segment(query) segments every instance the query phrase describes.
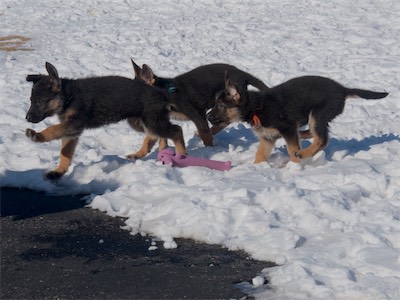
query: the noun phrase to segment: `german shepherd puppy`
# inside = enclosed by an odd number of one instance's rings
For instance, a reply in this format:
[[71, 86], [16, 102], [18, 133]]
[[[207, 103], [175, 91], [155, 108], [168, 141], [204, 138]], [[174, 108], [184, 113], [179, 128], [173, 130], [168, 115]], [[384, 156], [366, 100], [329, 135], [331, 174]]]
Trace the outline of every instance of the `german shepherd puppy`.
[[139, 81], [117, 76], [95, 77], [76, 80], [60, 78], [56, 69], [52, 64], [46, 62], [46, 69], [49, 75], [28, 75], [26, 80], [34, 83], [31, 93], [31, 105], [27, 113], [26, 118], [29, 122], [36, 123], [40, 122], [47, 117], [57, 114], [61, 123], [50, 127], [40, 132], [36, 132], [31, 129], [26, 129], [26, 136], [35, 142], [46, 142], [62, 138], [62, 145], [59, 166], [54, 170], [47, 173], [46, 178], [52, 180], [58, 179], [66, 173], [70, 165], [79, 137], [84, 129], [96, 128], [126, 119], [132, 128], [140, 132], [145, 132], [151, 136], [169, 138], [174, 141], [177, 152], [185, 154], [186, 150], [181, 128], [170, 123], [166, 103], [165, 94]]
[[[356, 96], [366, 99], [378, 99], [386, 97], [389, 93], [381, 92], [375, 92], [367, 90], [347, 88], [328, 78], [313, 76], [306, 76], [292, 79], [282, 84], [262, 92], [248, 92], [245, 99], [231, 79], [226, 79], [225, 89], [217, 93], [215, 105], [207, 116], [209, 121], [216, 126], [237, 121], [242, 121], [250, 123], [259, 139], [259, 144], [255, 159], [255, 163], [268, 160], [276, 140], [281, 137], [285, 139], [290, 160], [297, 163], [303, 158], [311, 157], [327, 146], [329, 140], [328, 131], [330, 121], [343, 112], [346, 97]], [[299, 138], [310, 138], [313, 137], [313, 143], [305, 149], [300, 149]], [[308, 123], [309, 130], [299, 133], [297, 128]]]
[[[215, 134], [228, 125], [222, 123], [212, 127], [210, 131], [206, 116], [207, 111], [214, 106], [215, 93], [224, 88], [224, 76], [225, 72], [229, 72], [230, 76], [235, 82], [240, 92], [244, 94], [249, 84], [260, 90], [268, 90], [268, 88], [262, 81], [248, 73], [228, 64], [211, 64], [198, 67], [188, 72], [173, 78], [167, 78], [156, 76], [148, 65], [144, 64], [141, 69], [132, 59], [133, 66], [135, 73], [135, 78], [142, 81], [163, 91], [167, 96], [170, 107], [170, 117], [180, 120], [190, 120], [194, 122], [197, 128], [200, 137], [206, 146], [213, 146], [213, 139], [212, 135]], [[143, 143], [142, 150], [144, 156], [149, 151], [156, 141], [146, 137]], [[160, 145], [162, 148], [166, 147], [166, 140], [161, 140]]]

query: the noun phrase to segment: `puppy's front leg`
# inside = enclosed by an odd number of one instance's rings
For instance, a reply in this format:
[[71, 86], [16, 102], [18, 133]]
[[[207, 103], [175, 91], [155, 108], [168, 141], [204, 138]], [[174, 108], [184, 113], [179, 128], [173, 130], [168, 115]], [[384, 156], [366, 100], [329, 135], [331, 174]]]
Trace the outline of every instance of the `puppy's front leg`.
[[267, 139], [263, 137], [261, 139], [260, 137], [259, 145], [257, 150], [255, 159], [254, 163], [260, 163], [268, 160], [272, 151], [273, 148], [276, 141], [276, 139]]
[[294, 162], [299, 163], [302, 157], [300, 153], [301, 150], [299, 140], [299, 136], [297, 130], [298, 129], [296, 129], [291, 132], [288, 132], [282, 133], [287, 145], [287, 150], [290, 157], [290, 160]]
[[56, 180], [63, 176], [68, 170], [68, 169], [70, 165], [78, 142], [78, 138], [63, 138], [62, 141], [62, 146], [60, 154], [60, 162], [58, 166], [55, 170], [49, 172], [45, 175], [47, 179], [52, 180]]
[[73, 132], [69, 129], [68, 122], [64, 122], [59, 124], [51, 126], [40, 132], [39, 133], [32, 129], [27, 128], [25, 133], [27, 137], [31, 139], [32, 141], [40, 143], [49, 141], [61, 138], [67, 135], [78, 135], [77, 132]]

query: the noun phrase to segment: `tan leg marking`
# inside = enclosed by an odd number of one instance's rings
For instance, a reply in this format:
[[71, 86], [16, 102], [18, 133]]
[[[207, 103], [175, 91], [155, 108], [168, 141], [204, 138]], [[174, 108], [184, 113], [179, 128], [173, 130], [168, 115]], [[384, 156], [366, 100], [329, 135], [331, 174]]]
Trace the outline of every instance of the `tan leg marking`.
[[47, 173], [46, 176], [49, 179], [58, 179], [64, 175], [68, 170], [69, 166], [71, 165], [72, 159], [73, 156], [78, 142], [78, 138], [63, 138], [62, 141], [62, 146], [60, 154], [60, 162], [57, 168], [54, 170]]
[[168, 140], [165, 138], [160, 138], [159, 141], [159, 151], [164, 149], [168, 147]]
[[187, 155], [187, 152], [185, 146], [183, 136], [182, 139], [179, 138], [173, 141], [176, 149], [176, 152], [182, 155]]
[[55, 125], [51, 126], [40, 132], [39, 133], [31, 129], [26, 129], [26, 136], [30, 138], [32, 141], [41, 143], [50, 141], [64, 137], [66, 133], [67, 128], [66, 123], [62, 123]]
[[271, 140], [269, 139], [261, 138], [259, 142], [259, 145], [256, 154], [254, 163], [260, 163], [268, 160], [273, 148], [276, 141], [276, 139]]
[[310, 130], [305, 130], [307, 131], [299, 131], [300, 140], [301, 139], [310, 139], [314, 136], [313, 135]]
[[313, 156], [319, 151], [323, 149], [322, 145], [323, 145], [322, 141], [318, 135], [314, 135], [313, 143], [308, 147], [298, 152], [302, 158], [312, 157]]
[[310, 131], [313, 137], [313, 143], [308, 147], [298, 152], [302, 158], [313, 157], [318, 151], [322, 150], [326, 145], [323, 144], [323, 141], [316, 131], [316, 123], [314, 118], [310, 113], [309, 120], [309, 125]]
[[138, 159], [142, 158], [148, 154], [150, 152], [157, 140], [157, 138], [146, 136], [142, 144], [142, 147], [135, 153], [127, 155], [127, 158], [130, 159]]
[[185, 144], [183, 136], [181, 127], [177, 125], [174, 125], [176, 130], [174, 137], [172, 137], [172, 139], [174, 143], [176, 152], [182, 155], [187, 155], [187, 150], [186, 152]]
[[299, 140], [298, 136], [297, 136], [290, 139], [284, 137], [287, 145], [287, 150], [291, 161], [298, 163], [300, 162], [301, 155], [299, 155], [300, 149]]
[[62, 141], [62, 148], [60, 154], [60, 161], [59, 165], [55, 171], [59, 173], [66, 173], [72, 161], [73, 156], [78, 142], [78, 138], [63, 138]]

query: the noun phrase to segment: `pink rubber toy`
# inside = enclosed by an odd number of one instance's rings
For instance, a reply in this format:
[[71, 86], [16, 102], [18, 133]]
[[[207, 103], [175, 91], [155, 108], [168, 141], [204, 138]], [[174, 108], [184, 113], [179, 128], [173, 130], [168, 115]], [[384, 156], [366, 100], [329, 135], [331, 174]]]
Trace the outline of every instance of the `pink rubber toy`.
[[189, 156], [176, 153], [171, 148], [167, 148], [162, 150], [158, 152], [158, 160], [163, 162], [165, 164], [172, 164], [172, 166], [182, 167], [193, 166], [200, 166], [205, 167], [216, 170], [226, 171], [231, 169], [231, 162], [229, 161], [224, 162]]

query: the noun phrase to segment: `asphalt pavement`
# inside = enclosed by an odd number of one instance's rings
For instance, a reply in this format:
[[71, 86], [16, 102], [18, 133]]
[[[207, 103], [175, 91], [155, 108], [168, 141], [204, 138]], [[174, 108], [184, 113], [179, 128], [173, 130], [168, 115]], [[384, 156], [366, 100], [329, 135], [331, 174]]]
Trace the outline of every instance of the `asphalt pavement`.
[[217, 245], [210, 245], [184, 239], [175, 239], [178, 245], [177, 249], [164, 249], [161, 241], [156, 244], [157, 250], [149, 250], [153, 238], [134, 235], [120, 228], [124, 225], [124, 219], [111, 217], [99, 211], [85, 207], [85, 202], [80, 199], [84, 196], [50, 196], [39, 192], [9, 188], [1, 188], [1, 246], [0, 299], [250, 299], [235, 284], [242, 282], [248, 282], [264, 268], [271, 264], [250, 259], [245, 253], [238, 251], [229, 251]]

